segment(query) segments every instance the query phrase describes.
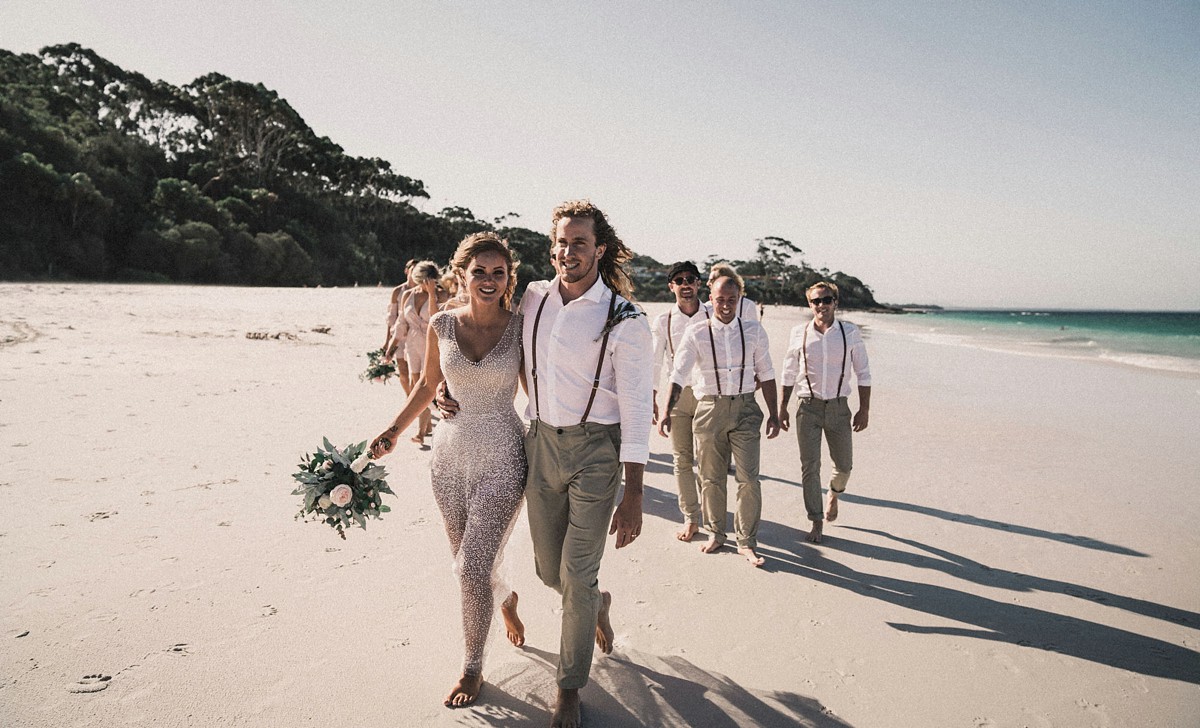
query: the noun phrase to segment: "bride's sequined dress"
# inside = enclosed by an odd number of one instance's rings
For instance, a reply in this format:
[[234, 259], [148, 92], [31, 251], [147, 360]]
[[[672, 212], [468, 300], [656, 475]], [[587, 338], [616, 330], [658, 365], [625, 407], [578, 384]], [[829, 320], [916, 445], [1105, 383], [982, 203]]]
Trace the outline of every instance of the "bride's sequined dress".
[[455, 316], [448, 312], [436, 315], [431, 322], [439, 341], [441, 367], [451, 395], [461, 407], [457, 415], [441, 422], [434, 432], [431, 477], [434, 495], [443, 517], [461, 587], [466, 674], [480, 675], [494, 612], [510, 591], [499, 575], [502, 552], [520, 508], [524, 490], [526, 463], [523, 446], [524, 424], [512, 405], [521, 361], [521, 315], [514, 313], [498, 343], [478, 363], [467, 358], [458, 347]]

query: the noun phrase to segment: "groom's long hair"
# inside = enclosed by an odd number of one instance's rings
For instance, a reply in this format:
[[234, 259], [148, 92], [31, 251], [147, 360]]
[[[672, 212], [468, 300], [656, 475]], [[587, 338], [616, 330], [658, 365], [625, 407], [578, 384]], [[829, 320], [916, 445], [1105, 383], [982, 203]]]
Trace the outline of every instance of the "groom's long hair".
[[633, 301], [633, 282], [623, 267], [634, 255], [619, 237], [601, 210], [587, 199], [565, 201], [554, 210], [550, 236], [552, 248], [556, 239], [558, 222], [564, 218], [587, 218], [593, 220], [596, 244], [605, 246], [605, 251], [598, 265], [600, 275], [607, 285], [627, 300]]

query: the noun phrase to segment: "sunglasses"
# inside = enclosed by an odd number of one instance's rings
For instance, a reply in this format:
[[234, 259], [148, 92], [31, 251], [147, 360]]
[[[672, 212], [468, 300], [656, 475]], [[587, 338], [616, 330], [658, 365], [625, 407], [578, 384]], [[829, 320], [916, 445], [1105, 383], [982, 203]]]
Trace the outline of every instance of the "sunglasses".
[[826, 295], [828, 296], [810, 299], [809, 300], [810, 305], [814, 306], [822, 304], [831, 304], [837, 300], [835, 296]]
[[695, 276], [687, 275], [685, 276], [678, 276], [671, 280], [676, 285], [694, 285], [699, 279]]

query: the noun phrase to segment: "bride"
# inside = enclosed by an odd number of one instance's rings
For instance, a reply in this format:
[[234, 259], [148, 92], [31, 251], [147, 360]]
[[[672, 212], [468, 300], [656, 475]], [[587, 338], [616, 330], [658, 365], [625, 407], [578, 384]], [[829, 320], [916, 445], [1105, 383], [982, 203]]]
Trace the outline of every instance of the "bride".
[[516, 646], [524, 645], [524, 627], [517, 615], [517, 594], [504, 585], [498, 571], [502, 552], [522, 503], [526, 471], [523, 443], [524, 426], [513, 405], [522, 360], [521, 316], [511, 311], [517, 264], [507, 242], [493, 232], [468, 235], [459, 245], [450, 263], [469, 299], [466, 306], [435, 314], [430, 321], [422, 376], [414, 385], [405, 404], [390, 426], [372, 441], [370, 452], [376, 459], [392, 451], [400, 434], [427, 408], [443, 378], [461, 407], [456, 417], [444, 421], [434, 432], [431, 465], [432, 490], [443, 518], [461, 590], [465, 655], [462, 675], [443, 703], [450, 708], [470, 705], [476, 700], [483, 684], [482, 663], [497, 601], [500, 607], [508, 638]]

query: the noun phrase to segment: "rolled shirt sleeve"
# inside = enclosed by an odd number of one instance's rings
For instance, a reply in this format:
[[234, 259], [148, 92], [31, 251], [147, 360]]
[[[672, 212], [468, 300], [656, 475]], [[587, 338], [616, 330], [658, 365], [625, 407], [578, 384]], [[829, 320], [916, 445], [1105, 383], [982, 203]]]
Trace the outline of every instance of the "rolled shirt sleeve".
[[775, 373], [769, 351], [769, 338], [764, 328], [755, 321], [754, 326], [756, 328], [755, 337], [754, 360], [753, 360], [755, 375], [760, 382], [775, 380]]
[[655, 320], [653, 328], [653, 376], [652, 383], [655, 390], [659, 389], [665, 375], [669, 376], [670, 372], [667, 368], [667, 359], [666, 322], [668, 314], [661, 314]]
[[639, 316], [622, 322], [616, 326], [610, 339], [609, 350], [614, 373], [621, 432], [621, 445], [620, 458], [622, 462], [646, 464], [649, 456], [649, 436], [652, 422], [654, 378], [654, 369], [648, 365], [647, 354], [651, 349], [652, 338], [646, 316]]
[[808, 323], [795, 326], [790, 332], [788, 346], [784, 357], [781, 375], [781, 386], [790, 387], [795, 386], [800, 373], [800, 350], [803, 340], [803, 332]]
[[856, 326], [847, 325], [847, 336], [850, 359], [858, 386], [871, 387], [871, 378], [867, 353], [865, 343], [862, 338], [860, 329]]

